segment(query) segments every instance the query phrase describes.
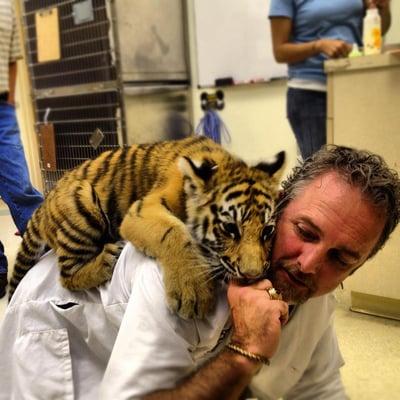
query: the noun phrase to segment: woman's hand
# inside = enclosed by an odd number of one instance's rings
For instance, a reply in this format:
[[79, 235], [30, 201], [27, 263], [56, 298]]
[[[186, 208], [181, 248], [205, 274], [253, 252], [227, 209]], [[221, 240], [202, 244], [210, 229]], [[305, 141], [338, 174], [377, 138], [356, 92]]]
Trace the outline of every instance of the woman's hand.
[[314, 42], [315, 44], [315, 48], [317, 53], [321, 53], [325, 54], [328, 58], [336, 58], [347, 57], [352, 50], [352, 46], [353, 45], [341, 40], [327, 39], [321, 39]]

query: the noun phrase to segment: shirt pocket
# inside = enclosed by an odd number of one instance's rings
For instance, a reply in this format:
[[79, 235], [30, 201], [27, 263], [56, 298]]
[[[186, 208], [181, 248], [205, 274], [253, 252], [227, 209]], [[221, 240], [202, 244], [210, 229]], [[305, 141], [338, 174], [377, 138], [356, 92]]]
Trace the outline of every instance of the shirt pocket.
[[13, 373], [13, 387], [14, 397], [19, 399], [52, 400], [74, 400], [72, 369], [68, 333], [66, 329], [58, 329], [44, 331], [27, 333], [18, 338], [15, 344], [15, 361]]

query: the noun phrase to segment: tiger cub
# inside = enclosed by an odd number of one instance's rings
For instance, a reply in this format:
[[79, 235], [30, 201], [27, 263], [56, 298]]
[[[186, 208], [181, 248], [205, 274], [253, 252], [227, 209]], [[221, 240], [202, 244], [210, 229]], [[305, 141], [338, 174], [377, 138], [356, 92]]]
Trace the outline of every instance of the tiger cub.
[[102, 284], [110, 279], [116, 259], [120, 251], [120, 238], [128, 240], [141, 251], [157, 260], [162, 267], [168, 303], [170, 308], [184, 318], [203, 317], [213, 306], [213, 280], [218, 276], [250, 279], [259, 277], [268, 267], [269, 246], [274, 229], [274, 201], [277, 195], [278, 180], [274, 173], [280, 170], [284, 160], [284, 153], [280, 152], [274, 163], [261, 163], [254, 167], [250, 167], [224, 150], [220, 145], [205, 137], [192, 136], [182, 140], [139, 145], [104, 152], [94, 160], [88, 160], [62, 177], [29, 222], [18, 253], [10, 286], [10, 298], [22, 278], [43, 253], [46, 245], [54, 249], [58, 257], [62, 285], [71, 290], [88, 289]]

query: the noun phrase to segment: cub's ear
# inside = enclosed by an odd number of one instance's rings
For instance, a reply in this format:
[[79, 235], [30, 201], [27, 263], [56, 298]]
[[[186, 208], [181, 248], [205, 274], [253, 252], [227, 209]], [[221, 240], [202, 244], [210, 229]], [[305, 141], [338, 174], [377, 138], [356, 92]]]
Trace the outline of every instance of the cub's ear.
[[[274, 176], [279, 179], [283, 171], [283, 167], [285, 160], [285, 151], [279, 151], [281, 152], [277, 153], [271, 161], [267, 161], [261, 162], [254, 166], [254, 168], [259, 169], [266, 173], [271, 177]], [[279, 176], [276, 176], [276, 174], [279, 170], [280, 172]]]
[[197, 160], [193, 160], [190, 158], [185, 156], [180, 159], [179, 163], [179, 167], [183, 174], [183, 175], [195, 180], [202, 179], [203, 183], [207, 183], [216, 172], [218, 168], [218, 166], [213, 160], [205, 158], [199, 161]]

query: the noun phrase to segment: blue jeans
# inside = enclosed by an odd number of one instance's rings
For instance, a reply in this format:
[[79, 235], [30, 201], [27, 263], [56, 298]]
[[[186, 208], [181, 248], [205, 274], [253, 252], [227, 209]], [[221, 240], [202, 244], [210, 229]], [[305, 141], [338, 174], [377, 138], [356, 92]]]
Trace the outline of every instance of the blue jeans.
[[326, 142], [326, 122], [327, 108], [326, 93], [317, 91], [289, 88], [287, 92], [287, 116], [293, 131], [303, 159], [307, 158], [322, 147]]
[[[10, 213], [16, 226], [21, 234], [26, 230], [27, 223], [35, 209], [42, 203], [43, 199], [42, 195], [31, 184], [27, 165], [21, 141], [15, 110], [13, 106], [3, 101], [0, 101], [0, 195], [2, 199], [9, 207]], [[7, 260], [4, 253], [4, 247], [0, 242], [0, 273], [7, 273]]]

